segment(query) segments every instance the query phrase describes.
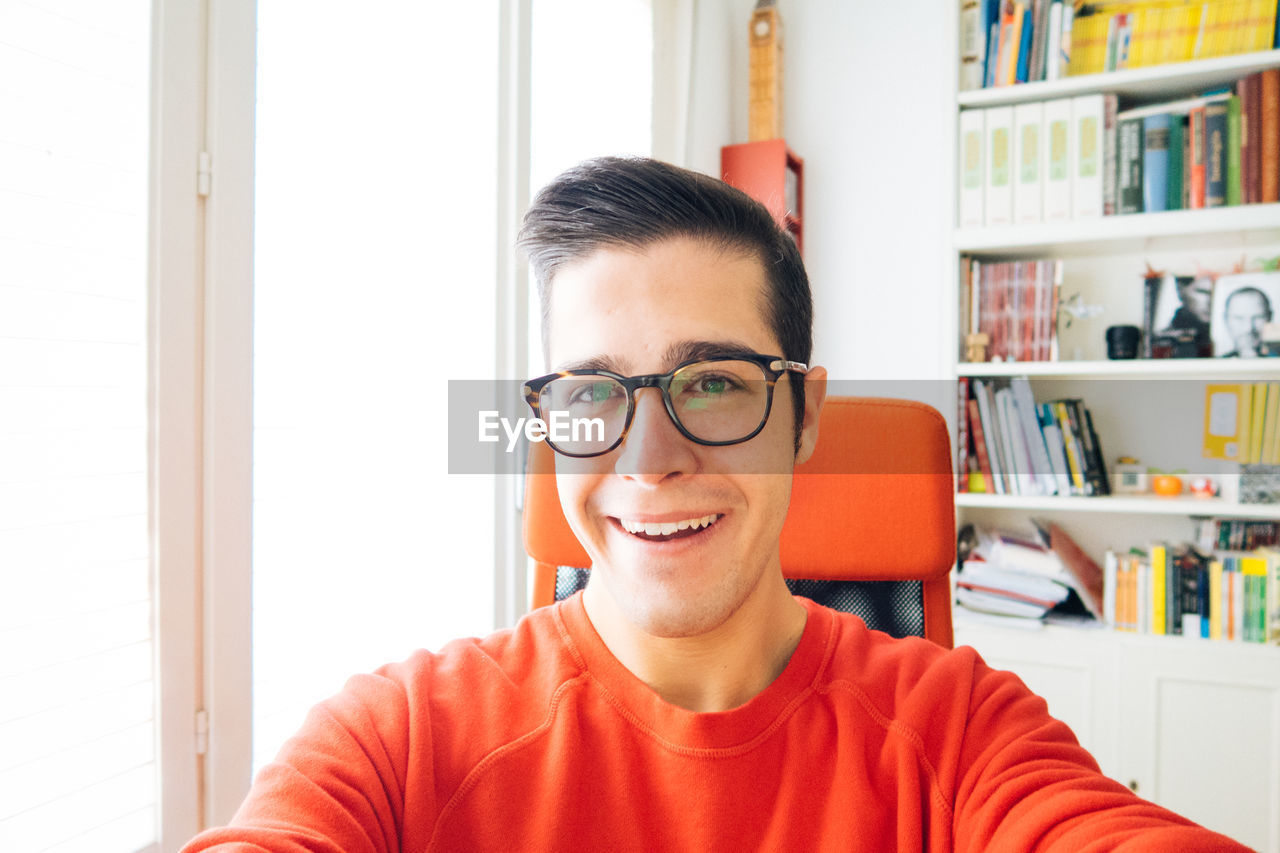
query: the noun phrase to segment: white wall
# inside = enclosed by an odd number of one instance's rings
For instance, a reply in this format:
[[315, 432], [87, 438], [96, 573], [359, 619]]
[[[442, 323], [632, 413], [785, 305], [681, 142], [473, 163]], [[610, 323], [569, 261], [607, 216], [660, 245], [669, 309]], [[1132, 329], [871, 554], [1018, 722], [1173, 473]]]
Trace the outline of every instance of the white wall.
[[[954, 337], [951, 329], [954, 307], [939, 297], [950, 270], [949, 235], [954, 192], [955, 14], [936, 0], [899, 0], [889, 3], [842, 0], [779, 0], [784, 46], [784, 133], [791, 147], [805, 162], [805, 256], [816, 299], [816, 362], [827, 366], [835, 379], [941, 378]], [[720, 145], [746, 141], [747, 43], [752, 0], [699, 0], [697, 9], [687, 166], [718, 174]], [[901, 386], [899, 396], [936, 392], [936, 387]]]

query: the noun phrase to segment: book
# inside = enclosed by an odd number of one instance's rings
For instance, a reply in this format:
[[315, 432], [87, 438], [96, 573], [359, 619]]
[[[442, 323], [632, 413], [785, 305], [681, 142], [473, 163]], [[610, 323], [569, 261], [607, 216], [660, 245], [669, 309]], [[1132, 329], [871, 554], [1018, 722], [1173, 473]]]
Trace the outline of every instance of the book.
[[[1070, 99], [1057, 99], [1044, 102], [1041, 163], [1044, 170], [1042, 219], [1046, 222], [1068, 221], [1072, 215], [1071, 182], [1071, 168], [1073, 152], [1072, 135], [1071, 104]], [[1061, 9], [1061, 3], [1055, 2], [1054, 7]]]
[[1271, 203], [1280, 201], [1280, 69], [1272, 68], [1259, 73], [1259, 112], [1260, 116], [1258, 144], [1259, 148], [1258, 203]]
[[961, 91], [982, 88], [986, 51], [987, 30], [982, 0], [961, 0], [959, 25], [960, 35], [960, 56], [959, 87]]
[[1156, 212], [1168, 209], [1170, 136], [1170, 126], [1175, 118], [1167, 112], [1142, 118], [1143, 143], [1142, 182], [1142, 211]]
[[1055, 79], [1067, 76], [1070, 67], [1073, 50], [1074, 9], [1073, 3], [1062, 2], [1062, 14], [1061, 34], [1059, 45], [1059, 59]]
[[1252, 388], [1250, 384], [1232, 383], [1221, 384], [1211, 383], [1206, 386], [1203, 443], [1203, 457], [1234, 461], [1247, 461], [1251, 421]]
[[1196, 106], [1190, 110], [1188, 123], [1189, 155], [1187, 163], [1188, 200], [1185, 206], [1189, 209], [1205, 208], [1206, 194], [1206, 156], [1205, 149], [1206, 139], [1205, 130], [1206, 106]]
[[1226, 166], [1226, 206], [1235, 206], [1243, 203], [1242, 188], [1241, 125], [1241, 108], [1240, 99], [1233, 95], [1227, 100]]
[[992, 468], [990, 463], [988, 442], [985, 436], [979, 411], [979, 402], [972, 398], [967, 401], [968, 421], [973, 437], [974, 448], [978, 461], [985, 492], [989, 494], [995, 494], [999, 493], [994, 480]]
[[1117, 594], [1119, 563], [1119, 558], [1115, 551], [1108, 548], [1104, 555], [1103, 576], [1103, 596], [1102, 621], [1107, 625], [1113, 628], [1118, 628], [1117, 615]]
[[1042, 220], [1042, 167], [1040, 138], [1043, 119], [1043, 105], [1039, 102], [1031, 102], [1014, 106], [1014, 137], [1013, 160], [1015, 164], [1015, 180], [1013, 200], [1013, 218], [1016, 223], [1036, 223]]
[[1115, 215], [1118, 209], [1117, 202], [1117, 167], [1116, 163], [1117, 153], [1117, 97], [1113, 94], [1102, 95], [1103, 101], [1102, 149], [1103, 165], [1102, 179], [1103, 189], [1103, 215]]
[[1004, 454], [1002, 461], [1009, 474], [1008, 481], [1012, 487], [1010, 491], [1014, 494], [1023, 495], [1035, 495], [1037, 483], [1031, 476], [1029, 457], [1009, 388], [1002, 387], [995, 390], [994, 397], [998, 419], [998, 431], [1003, 440], [1002, 445]]
[[1074, 493], [1061, 429], [1050, 404], [1044, 403], [1039, 406], [1038, 413], [1042, 433], [1055, 479], [1056, 493], [1060, 495], [1069, 495]]
[[1017, 54], [1015, 77], [1013, 83], [1024, 83], [1029, 82], [1029, 69], [1032, 44], [1034, 16], [1030, 4], [1031, 0], [1019, 0], [1019, 20], [1021, 27], [1021, 32]]
[[1053, 0], [1049, 5], [1047, 38], [1045, 46], [1045, 66], [1043, 80], [1050, 81], [1059, 79], [1063, 65], [1061, 49], [1064, 5], [1062, 0]]
[[[975, 439], [981, 436], [985, 442], [986, 450], [985, 456], [991, 472], [990, 477], [995, 494], [1005, 494], [1009, 492], [1005, 482], [998, 437], [995, 429], [993, 396], [987, 381], [975, 379], [973, 383], [973, 392], [978, 406], [978, 416], [974, 421]], [[979, 460], [982, 465], [983, 453], [979, 450]]]
[[1167, 546], [1163, 543], [1155, 543], [1150, 548], [1151, 563], [1150, 567], [1150, 629], [1147, 633], [1158, 635], [1164, 635], [1167, 629], [1168, 575]]
[[1075, 143], [1072, 173], [1072, 219], [1096, 218], [1105, 214], [1105, 184], [1112, 183], [1106, 179], [1106, 151], [1109, 146], [1106, 122], [1108, 99], [1114, 104], [1114, 96], [1099, 94], [1074, 96], [1071, 100]]
[[1204, 147], [1205, 169], [1205, 207], [1209, 208], [1225, 206], [1227, 202], [1227, 115], [1228, 111], [1227, 104], [1219, 101], [1208, 104], [1205, 108], [1204, 128], [1205, 140]]
[[1012, 85], [1015, 80], [1018, 49], [1021, 37], [1023, 8], [1014, 0], [1003, 0], [1000, 12], [997, 65], [994, 86]]
[[1055, 401], [1053, 405], [1055, 418], [1063, 439], [1064, 451], [1066, 456], [1072, 484], [1071, 493], [1075, 495], [1088, 495], [1085, 477], [1085, 471], [1082, 452], [1082, 447], [1071, 427], [1071, 421], [1064, 401]]
[[981, 110], [963, 110], [959, 115], [960, 177], [959, 210], [959, 227], [981, 227], [984, 223], [984, 196], [986, 191], [984, 169], [984, 144], [985, 112]]
[[1261, 382], [1253, 382], [1251, 386], [1251, 410], [1250, 417], [1248, 463], [1257, 464], [1262, 461], [1262, 443], [1265, 427], [1267, 388], [1269, 383]]
[[1032, 477], [1037, 483], [1037, 494], [1052, 495], [1057, 493], [1057, 483], [1049, 457], [1044, 435], [1040, 425], [1039, 412], [1027, 377], [1013, 377], [1010, 381], [1010, 386], [1016, 406], [1024, 441], [1027, 447]]
[[1256, 182], [1258, 163], [1257, 135], [1259, 131], [1257, 110], [1258, 106], [1258, 88], [1259, 78], [1257, 74], [1251, 74], [1237, 81], [1236, 90], [1240, 106], [1240, 119], [1239, 138], [1242, 203], [1249, 204], [1256, 203], [1258, 188]]
[[1131, 117], [1126, 113], [1122, 113], [1117, 116], [1117, 130], [1118, 134], [1116, 162], [1117, 168], [1116, 188], [1117, 212], [1121, 214], [1138, 213], [1143, 212], [1143, 149], [1143, 135], [1144, 119], [1137, 117]]
[[956, 493], [968, 492], [969, 452], [968, 401], [969, 377], [959, 377], [957, 381], [957, 415], [956, 438]]
[[1013, 143], [1013, 108], [1005, 106], [987, 108], [984, 112], [984, 135], [986, 140], [984, 212], [984, 219], [987, 226], [1011, 225], [1013, 213], [1013, 178], [1012, 165]]
[[1082, 405], [1084, 434], [1086, 441], [1086, 453], [1089, 464], [1090, 476], [1094, 485], [1094, 495], [1106, 495], [1111, 493], [1104, 455], [1102, 449], [1100, 439], [1095, 429], [1091, 411]]
[[1184, 157], [1185, 147], [1186, 117], [1178, 114], [1171, 114], [1167, 144], [1167, 162], [1166, 171], [1167, 183], [1165, 195], [1166, 210], [1177, 210], [1183, 207], [1183, 184], [1185, 161]]

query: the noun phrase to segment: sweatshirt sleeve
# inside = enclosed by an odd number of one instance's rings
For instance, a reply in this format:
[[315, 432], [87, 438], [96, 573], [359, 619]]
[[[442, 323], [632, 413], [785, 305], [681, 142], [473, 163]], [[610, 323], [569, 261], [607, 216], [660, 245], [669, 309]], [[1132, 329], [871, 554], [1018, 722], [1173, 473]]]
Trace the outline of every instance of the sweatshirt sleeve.
[[1046, 704], [1011, 673], [992, 670], [975, 657], [973, 687], [956, 780], [954, 823], [955, 848], [964, 851], [996, 850], [1049, 851], [1075, 853], [1189, 850], [1202, 851], [1248, 851], [1245, 847], [1137, 796], [1123, 785], [1103, 775], [1093, 757], [1080, 746], [1067, 726], [1049, 716]]
[[[353, 677], [341, 693], [313, 708], [300, 731], [286, 743], [275, 760], [261, 770], [248, 796], [228, 826], [204, 831], [181, 851], [304, 853], [387, 853], [401, 849], [406, 784], [410, 753], [431, 755], [430, 743], [410, 743], [410, 738], [430, 738], [430, 726], [419, 721], [411, 733], [409, 704], [403, 684], [384, 673]], [[429, 784], [419, 795], [431, 796]]]

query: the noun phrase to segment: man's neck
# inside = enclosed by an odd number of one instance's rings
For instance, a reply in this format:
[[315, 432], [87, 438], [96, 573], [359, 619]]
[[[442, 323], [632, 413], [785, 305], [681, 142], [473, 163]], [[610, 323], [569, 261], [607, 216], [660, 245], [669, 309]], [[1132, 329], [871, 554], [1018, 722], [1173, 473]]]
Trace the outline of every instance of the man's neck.
[[696, 712], [721, 711], [739, 707], [764, 690], [783, 672], [803, 633], [807, 613], [791, 595], [780, 575], [766, 581], [728, 619], [708, 632], [690, 637], [655, 637], [628, 622], [602, 584], [588, 588], [583, 598], [589, 617], [608, 649], [622, 664], [669, 703]]

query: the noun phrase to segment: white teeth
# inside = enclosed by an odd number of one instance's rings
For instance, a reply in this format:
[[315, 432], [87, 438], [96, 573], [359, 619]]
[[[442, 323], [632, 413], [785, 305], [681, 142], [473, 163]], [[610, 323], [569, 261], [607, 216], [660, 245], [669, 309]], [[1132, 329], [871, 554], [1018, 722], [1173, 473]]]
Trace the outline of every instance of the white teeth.
[[667, 522], [663, 523], [631, 521], [624, 519], [619, 519], [621, 526], [628, 532], [634, 534], [643, 533], [650, 536], [669, 536], [680, 530], [705, 528], [710, 526], [721, 518], [717, 513], [697, 518], [685, 519], [675, 522]]

